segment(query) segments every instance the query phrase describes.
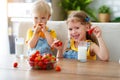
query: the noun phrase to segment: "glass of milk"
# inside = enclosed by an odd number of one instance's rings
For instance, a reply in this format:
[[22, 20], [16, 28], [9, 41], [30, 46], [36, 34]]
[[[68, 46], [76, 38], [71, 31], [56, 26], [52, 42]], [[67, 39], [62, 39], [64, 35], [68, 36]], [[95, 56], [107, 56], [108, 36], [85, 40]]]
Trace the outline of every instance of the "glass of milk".
[[80, 41], [79, 45], [78, 46], [78, 60], [81, 62], [86, 62], [87, 60], [87, 42], [83, 41]]
[[21, 58], [25, 57], [24, 56], [24, 38], [20, 37], [16, 37], [15, 40], [15, 53], [16, 57]]

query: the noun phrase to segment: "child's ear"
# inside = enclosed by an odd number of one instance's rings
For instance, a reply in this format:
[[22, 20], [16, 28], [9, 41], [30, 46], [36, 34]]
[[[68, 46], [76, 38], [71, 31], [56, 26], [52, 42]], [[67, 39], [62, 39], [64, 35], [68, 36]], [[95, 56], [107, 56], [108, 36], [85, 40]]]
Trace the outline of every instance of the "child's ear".
[[91, 29], [91, 27], [88, 23], [86, 26], [86, 29], [87, 31]]

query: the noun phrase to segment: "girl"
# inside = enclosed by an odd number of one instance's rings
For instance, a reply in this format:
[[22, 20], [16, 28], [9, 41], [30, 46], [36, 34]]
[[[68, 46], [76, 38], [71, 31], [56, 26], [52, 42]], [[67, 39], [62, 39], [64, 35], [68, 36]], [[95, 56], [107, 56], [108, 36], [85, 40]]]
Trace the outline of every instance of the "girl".
[[[71, 13], [68, 18], [67, 21], [68, 28], [68, 32], [70, 37], [70, 40], [67, 40], [63, 47], [62, 49], [62, 47], [58, 47], [55, 45], [54, 44], [55, 43], [58, 42], [58, 40], [54, 41], [54, 43], [53, 43], [54, 47], [58, 49], [57, 56], [57, 57], [61, 57], [73, 59], [77, 59], [78, 57], [78, 45], [80, 41], [85, 41], [89, 43], [89, 45], [87, 47], [87, 59], [94, 60], [96, 60], [96, 55], [98, 56], [100, 60], [104, 60], [105, 61], [109, 59], [109, 55], [108, 50], [104, 42], [102, 37], [100, 28], [96, 26], [97, 27], [91, 27], [90, 20], [86, 14], [82, 11], [77, 11], [72, 13]], [[88, 30], [89, 30], [92, 29], [93, 31], [93, 33], [96, 38], [98, 42], [98, 46], [95, 42], [94, 43], [90, 36], [92, 34], [88, 34]]]

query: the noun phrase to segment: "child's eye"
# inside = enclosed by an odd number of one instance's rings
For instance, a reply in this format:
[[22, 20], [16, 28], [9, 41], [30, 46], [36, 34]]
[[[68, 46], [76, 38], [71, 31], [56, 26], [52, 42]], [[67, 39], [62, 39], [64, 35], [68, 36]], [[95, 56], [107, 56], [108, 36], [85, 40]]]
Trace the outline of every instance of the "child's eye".
[[76, 29], [79, 29], [79, 27], [76, 27]]
[[41, 19], [46, 19], [46, 17], [42, 17]]
[[72, 31], [72, 28], [69, 28], [69, 31]]
[[38, 19], [38, 17], [34, 17], [34, 19]]

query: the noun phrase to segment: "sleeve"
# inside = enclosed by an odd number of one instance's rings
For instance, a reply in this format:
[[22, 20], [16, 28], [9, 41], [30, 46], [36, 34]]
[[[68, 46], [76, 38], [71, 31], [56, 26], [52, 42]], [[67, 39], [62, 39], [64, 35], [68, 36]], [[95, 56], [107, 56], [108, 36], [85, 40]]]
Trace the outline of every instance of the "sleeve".
[[90, 55], [93, 53], [90, 53], [90, 45], [94, 43], [95, 42], [93, 42], [89, 40], [87, 46], [88, 46], [87, 51], [87, 58], [91, 60], [96, 60], [96, 55], [92, 54], [94, 55]]
[[53, 29], [52, 31], [51, 29], [50, 34], [53, 38], [54, 38], [58, 37], [56, 35], [56, 33]]
[[26, 43], [28, 43], [28, 42], [32, 37], [33, 33], [32, 29], [28, 29], [27, 34], [27, 35]]

